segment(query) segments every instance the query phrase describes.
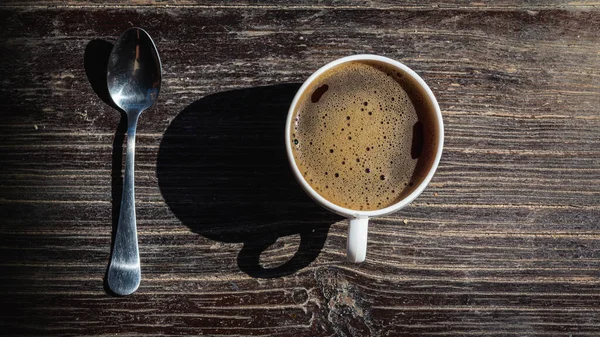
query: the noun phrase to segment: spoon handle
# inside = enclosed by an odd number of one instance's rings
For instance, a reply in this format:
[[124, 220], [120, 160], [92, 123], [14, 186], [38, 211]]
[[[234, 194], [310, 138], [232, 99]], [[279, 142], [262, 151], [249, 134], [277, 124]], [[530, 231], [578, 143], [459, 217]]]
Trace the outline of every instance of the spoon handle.
[[114, 243], [111, 261], [108, 272], [108, 285], [113, 292], [118, 295], [129, 295], [136, 291], [140, 283], [141, 278], [141, 274], [137, 234], [135, 210], [134, 177], [135, 139], [137, 121], [139, 114], [128, 114], [127, 148], [122, 199], [121, 203], [120, 212]]

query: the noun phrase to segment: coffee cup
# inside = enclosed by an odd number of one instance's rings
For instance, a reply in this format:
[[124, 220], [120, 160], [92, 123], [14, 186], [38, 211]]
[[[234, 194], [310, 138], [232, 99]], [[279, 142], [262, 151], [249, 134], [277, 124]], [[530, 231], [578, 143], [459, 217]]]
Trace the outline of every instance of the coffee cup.
[[293, 173], [303, 190], [321, 206], [348, 219], [347, 257], [350, 262], [364, 262], [366, 255], [369, 218], [390, 214], [404, 208], [420, 195], [431, 180], [438, 166], [442, 154], [444, 131], [441, 112], [435, 96], [421, 77], [407, 66], [390, 58], [376, 55], [363, 54], [340, 58], [325, 65], [312, 74], [299, 89], [290, 106], [285, 127], [285, 141], [287, 154]]

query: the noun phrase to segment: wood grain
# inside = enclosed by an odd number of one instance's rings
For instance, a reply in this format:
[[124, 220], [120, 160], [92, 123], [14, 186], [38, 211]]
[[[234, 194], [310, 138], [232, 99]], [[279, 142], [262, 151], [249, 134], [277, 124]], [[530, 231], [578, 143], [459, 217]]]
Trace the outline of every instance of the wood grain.
[[[3, 306], [0, 324], [6, 335], [84, 335], [347, 336], [600, 336], [600, 232], [598, 228], [600, 192], [600, 15], [594, 2], [498, 2], [494, 5], [426, 2], [382, 2], [355, 2], [337, 9], [334, 2], [288, 1], [289, 9], [271, 2], [225, 3], [152, 1], [103, 7], [100, 2], [11, 1], [0, 7], [0, 272]], [[403, 62], [423, 76], [438, 98], [446, 127], [445, 149], [439, 169], [427, 190], [405, 210], [372, 221], [367, 262], [357, 265], [344, 262], [346, 223], [315, 206], [296, 185], [283, 160], [283, 121], [294, 89], [319, 67], [337, 57], [366, 52], [388, 56]], [[119, 114], [100, 98], [87, 79], [102, 76], [102, 56], [125, 28], [139, 24], [155, 38], [164, 64], [164, 81], [158, 105], [143, 114], [139, 124], [136, 176], [137, 210], [143, 279], [139, 292], [127, 298], [112, 297], [103, 288], [103, 278], [109, 259], [114, 208], [118, 203], [122, 131]]]
[[3, 6], [33, 7], [34, 6], [45, 7], [49, 6], [66, 8], [99, 7], [115, 7], [119, 8], [144, 7], [156, 7], [160, 8], [177, 7], [194, 8], [202, 7], [211, 9], [219, 7], [242, 8], [254, 7], [263, 8], [310, 9], [358, 9], [362, 8], [379, 9], [419, 9], [426, 8], [486, 10], [495, 9], [513, 9], [517, 10], [536, 9], [554, 9], [558, 8], [581, 9], [593, 9], [600, 6], [600, 2], [593, 0], [571, 1], [551, 0], [547, 1], [539, 0], [518, 1], [514, 0], [500, 0], [491, 2], [479, 1], [444, 1], [428, 0], [424, 1], [408, 0], [397, 1], [393, 0], [351, 0], [347, 1], [331, 0], [322, 0], [315, 2], [300, 0], [238, 0], [232, 1], [214, 0], [133, 0], [126, 2], [114, 0], [4, 0]]

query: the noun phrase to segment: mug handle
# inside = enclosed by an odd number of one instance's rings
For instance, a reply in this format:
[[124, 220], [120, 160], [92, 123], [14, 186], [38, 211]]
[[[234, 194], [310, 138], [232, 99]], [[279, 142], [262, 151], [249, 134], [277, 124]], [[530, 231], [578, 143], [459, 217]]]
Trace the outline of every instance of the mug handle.
[[359, 263], [364, 261], [366, 257], [367, 242], [368, 222], [368, 217], [360, 217], [356, 218], [349, 218], [349, 225], [347, 241], [347, 258], [349, 262]]

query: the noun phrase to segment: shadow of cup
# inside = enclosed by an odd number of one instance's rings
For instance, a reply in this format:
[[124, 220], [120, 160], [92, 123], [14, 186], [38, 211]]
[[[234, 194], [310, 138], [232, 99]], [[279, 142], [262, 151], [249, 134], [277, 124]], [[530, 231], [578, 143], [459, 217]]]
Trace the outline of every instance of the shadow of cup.
[[[237, 260], [239, 268], [250, 276], [264, 278], [284, 276], [296, 272], [316, 259], [325, 243], [329, 228], [339, 217], [323, 209], [308, 197], [296, 182], [291, 172], [285, 150], [284, 130], [288, 107], [301, 84], [285, 84], [229, 91], [209, 95], [191, 104], [175, 117], [165, 132], [158, 153], [157, 173], [160, 190], [169, 207], [179, 220], [193, 231], [212, 240], [230, 243], [244, 243]], [[292, 235], [300, 235], [299, 248], [293, 257], [282, 265], [272, 268], [266, 268], [260, 265], [260, 255], [279, 238]]]

